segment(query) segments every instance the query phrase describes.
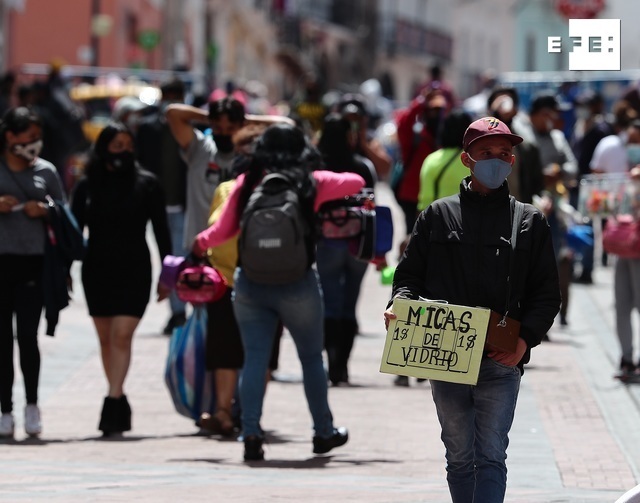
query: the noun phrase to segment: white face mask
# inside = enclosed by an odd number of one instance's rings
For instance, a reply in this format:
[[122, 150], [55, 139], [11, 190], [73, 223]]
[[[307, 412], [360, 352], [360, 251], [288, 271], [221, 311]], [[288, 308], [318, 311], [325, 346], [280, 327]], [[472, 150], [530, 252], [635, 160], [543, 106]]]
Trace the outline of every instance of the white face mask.
[[554, 128], [554, 123], [551, 119], [547, 119], [545, 122], [545, 125], [547, 132], [551, 132]]
[[43, 142], [41, 139], [30, 143], [14, 144], [11, 149], [14, 154], [19, 157], [31, 163], [37, 158], [41, 151], [43, 146]]

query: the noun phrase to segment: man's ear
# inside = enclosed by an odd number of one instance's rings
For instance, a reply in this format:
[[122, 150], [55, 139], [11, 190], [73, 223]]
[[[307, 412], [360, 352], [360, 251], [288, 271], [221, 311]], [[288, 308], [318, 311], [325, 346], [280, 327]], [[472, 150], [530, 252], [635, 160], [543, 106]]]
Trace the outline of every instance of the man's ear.
[[472, 162], [467, 152], [463, 151], [462, 151], [460, 155], [460, 158], [463, 165], [470, 169], [471, 165], [471, 161]]
[[515, 162], [515, 158], [516, 159], [514, 154], [511, 155], [511, 159], [510, 163], [512, 167], [513, 166]]

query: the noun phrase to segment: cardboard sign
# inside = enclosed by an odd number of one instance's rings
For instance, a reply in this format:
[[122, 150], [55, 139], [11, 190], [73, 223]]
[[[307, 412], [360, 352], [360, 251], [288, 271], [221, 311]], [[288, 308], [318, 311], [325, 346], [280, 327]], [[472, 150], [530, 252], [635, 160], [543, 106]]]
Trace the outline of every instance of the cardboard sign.
[[393, 310], [398, 318], [390, 322], [380, 368], [380, 372], [473, 385], [477, 382], [491, 311], [484, 308], [474, 308], [430, 301], [416, 301], [405, 299], [394, 299]]

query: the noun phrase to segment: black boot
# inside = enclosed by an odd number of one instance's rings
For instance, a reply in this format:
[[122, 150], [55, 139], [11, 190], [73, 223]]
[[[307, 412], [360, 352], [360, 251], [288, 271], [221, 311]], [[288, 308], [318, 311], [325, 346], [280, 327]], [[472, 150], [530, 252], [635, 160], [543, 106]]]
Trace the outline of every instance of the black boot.
[[349, 382], [348, 363], [358, 329], [357, 320], [345, 319], [340, 320], [339, 341], [337, 355], [337, 362], [339, 382], [347, 384]]
[[340, 340], [341, 335], [340, 330], [340, 320], [329, 318], [324, 319], [324, 340], [328, 361], [328, 369], [329, 379], [335, 386], [340, 380], [340, 370], [338, 364], [338, 356]]
[[98, 429], [106, 436], [119, 431], [118, 413], [120, 404], [119, 399], [106, 396], [104, 400], [101, 416]]
[[120, 432], [129, 431], [131, 430], [131, 422], [132, 412], [126, 396], [127, 395], [123, 395], [118, 399], [119, 403], [119, 415], [118, 419], [119, 429]]

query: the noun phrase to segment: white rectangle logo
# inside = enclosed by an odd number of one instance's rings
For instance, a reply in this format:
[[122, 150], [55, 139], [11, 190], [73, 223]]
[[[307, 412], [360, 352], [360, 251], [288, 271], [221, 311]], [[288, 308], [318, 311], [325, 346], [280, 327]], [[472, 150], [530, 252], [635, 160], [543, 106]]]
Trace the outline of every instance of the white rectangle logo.
[[620, 19], [569, 19], [569, 34], [572, 49], [569, 55], [569, 70], [579, 71], [590, 70], [620, 71], [621, 67]]

